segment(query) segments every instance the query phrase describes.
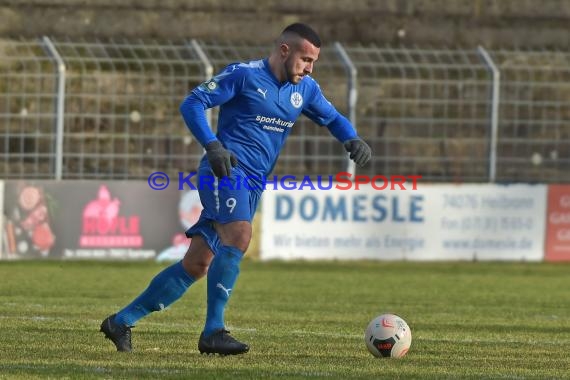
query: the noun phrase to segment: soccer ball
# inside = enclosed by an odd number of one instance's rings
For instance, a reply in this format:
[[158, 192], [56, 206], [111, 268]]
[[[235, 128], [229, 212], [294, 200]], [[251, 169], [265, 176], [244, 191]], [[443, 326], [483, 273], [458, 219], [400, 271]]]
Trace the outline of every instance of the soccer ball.
[[382, 314], [373, 319], [368, 325], [365, 332], [365, 342], [368, 349], [373, 356], [380, 357], [388, 357], [401, 358], [407, 353], [411, 345], [412, 337], [410, 328], [404, 319], [394, 314]]

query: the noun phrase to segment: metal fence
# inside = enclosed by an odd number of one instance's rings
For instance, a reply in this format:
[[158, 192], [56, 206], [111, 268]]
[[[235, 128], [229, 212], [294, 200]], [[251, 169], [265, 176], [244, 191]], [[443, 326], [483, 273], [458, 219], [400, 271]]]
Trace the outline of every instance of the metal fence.
[[570, 53], [539, 51], [522, 52], [498, 51], [492, 53], [493, 59], [500, 68], [500, 84], [499, 133], [497, 151], [498, 160], [497, 177], [519, 182], [529, 181], [550, 182], [570, 182]]
[[[431, 182], [567, 182], [570, 163], [570, 53], [547, 51], [487, 51], [481, 47], [476, 50], [404, 48], [369, 46], [349, 46], [337, 43], [322, 48], [314, 74], [326, 96], [355, 123], [359, 132], [372, 146], [375, 155], [370, 166], [355, 169], [364, 174], [416, 174]], [[178, 110], [180, 102], [190, 90], [231, 62], [262, 58], [269, 54], [270, 47], [193, 40], [180, 42], [119, 40], [99, 41], [56, 40], [45, 37], [34, 41], [0, 41], [0, 178], [111, 179], [145, 179], [151, 172], [159, 170], [172, 174], [196, 169], [203, 150], [186, 128]], [[275, 170], [275, 174], [327, 175], [351, 168], [341, 145], [323, 129], [303, 117], [296, 124]], [[214, 110], [209, 114], [214, 130], [218, 112]]]

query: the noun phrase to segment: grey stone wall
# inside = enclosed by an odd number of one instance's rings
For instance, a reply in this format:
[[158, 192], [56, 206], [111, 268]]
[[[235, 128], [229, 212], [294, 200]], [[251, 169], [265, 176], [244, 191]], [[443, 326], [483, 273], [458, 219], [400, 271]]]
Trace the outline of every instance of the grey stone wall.
[[59, 0], [0, 0], [0, 38], [33, 38], [44, 35], [56, 37], [144, 38], [173, 39], [197, 38], [216, 40], [268, 43], [287, 24], [297, 21], [310, 23], [318, 30], [326, 42], [338, 41], [350, 43], [403, 44], [427, 46], [470, 47], [481, 44], [487, 47], [521, 47], [538, 48], [549, 47], [568, 48], [568, 37], [570, 33], [570, 0], [288, 0], [274, 1], [252, 0]]

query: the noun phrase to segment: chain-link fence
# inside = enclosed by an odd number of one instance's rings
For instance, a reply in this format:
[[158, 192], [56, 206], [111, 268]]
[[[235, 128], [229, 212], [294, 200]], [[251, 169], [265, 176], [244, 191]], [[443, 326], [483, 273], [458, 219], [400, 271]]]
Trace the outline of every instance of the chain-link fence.
[[348, 52], [358, 67], [359, 101], [357, 110], [359, 128], [370, 138], [375, 155], [370, 172], [388, 174], [421, 174], [426, 181], [486, 181], [488, 177], [490, 130], [491, 89], [492, 80], [477, 51], [449, 50], [399, 49], [371, 47], [348, 47]]
[[500, 104], [497, 154], [498, 158], [497, 178], [515, 182], [535, 181], [540, 182], [570, 182], [570, 53], [539, 51], [518, 52], [514, 51], [498, 51], [491, 54], [501, 73], [500, 84]]
[[56, 84], [55, 66], [49, 56], [45, 54], [41, 45], [35, 42], [17, 41], [17, 42], [0, 42], [0, 177], [9, 178], [18, 177], [53, 178], [55, 173], [55, 153], [56, 143], [55, 138], [57, 134], [54, 121], [56, 117], [55, 106], [57, 97]]
[[[374, 152], [373, 163], [357, 171], [369, 174], [415, 174], [430, 182], [567, 182], [570, 165], [570, 54], [550, 51], [503, 51], [402, 48], [370, 46], [350, 46], [337, 44], [323, 47], [313, 75], [330, 101], [343, 113], [354, 121], [360, 135], [370, 143]], [[201, 41], [96, 41], [56, 40], [45, 38], [33, 41], [0, 41], [0, 178], [145, 179], [153, 171], [174, 172], [195, 170], [203, 150], [186, 128], [178, 110], [180, 102], [191, 89], [230, 63], [266, 57], [272, 47]], [[327, 131], [303, 117], [297, 122], [276, 166], [275, 174], [310, 175], [330, 175], [350, 167], [342, 147]], [[215, 130], [217, 114], [214, 109], [209, 116]]]

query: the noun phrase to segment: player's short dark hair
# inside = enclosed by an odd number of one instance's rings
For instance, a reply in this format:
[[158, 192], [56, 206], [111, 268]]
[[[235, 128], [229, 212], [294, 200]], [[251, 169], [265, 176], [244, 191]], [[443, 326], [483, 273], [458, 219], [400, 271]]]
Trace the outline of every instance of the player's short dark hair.
[[321, 47], [321, 41], [319, 35], [311, 27], [306, 24], [302, 23], [293, 23], [288, 26], [283, 30], [282, 34], [293, 33], [308, 41], [316, 47], [319, 48]]

